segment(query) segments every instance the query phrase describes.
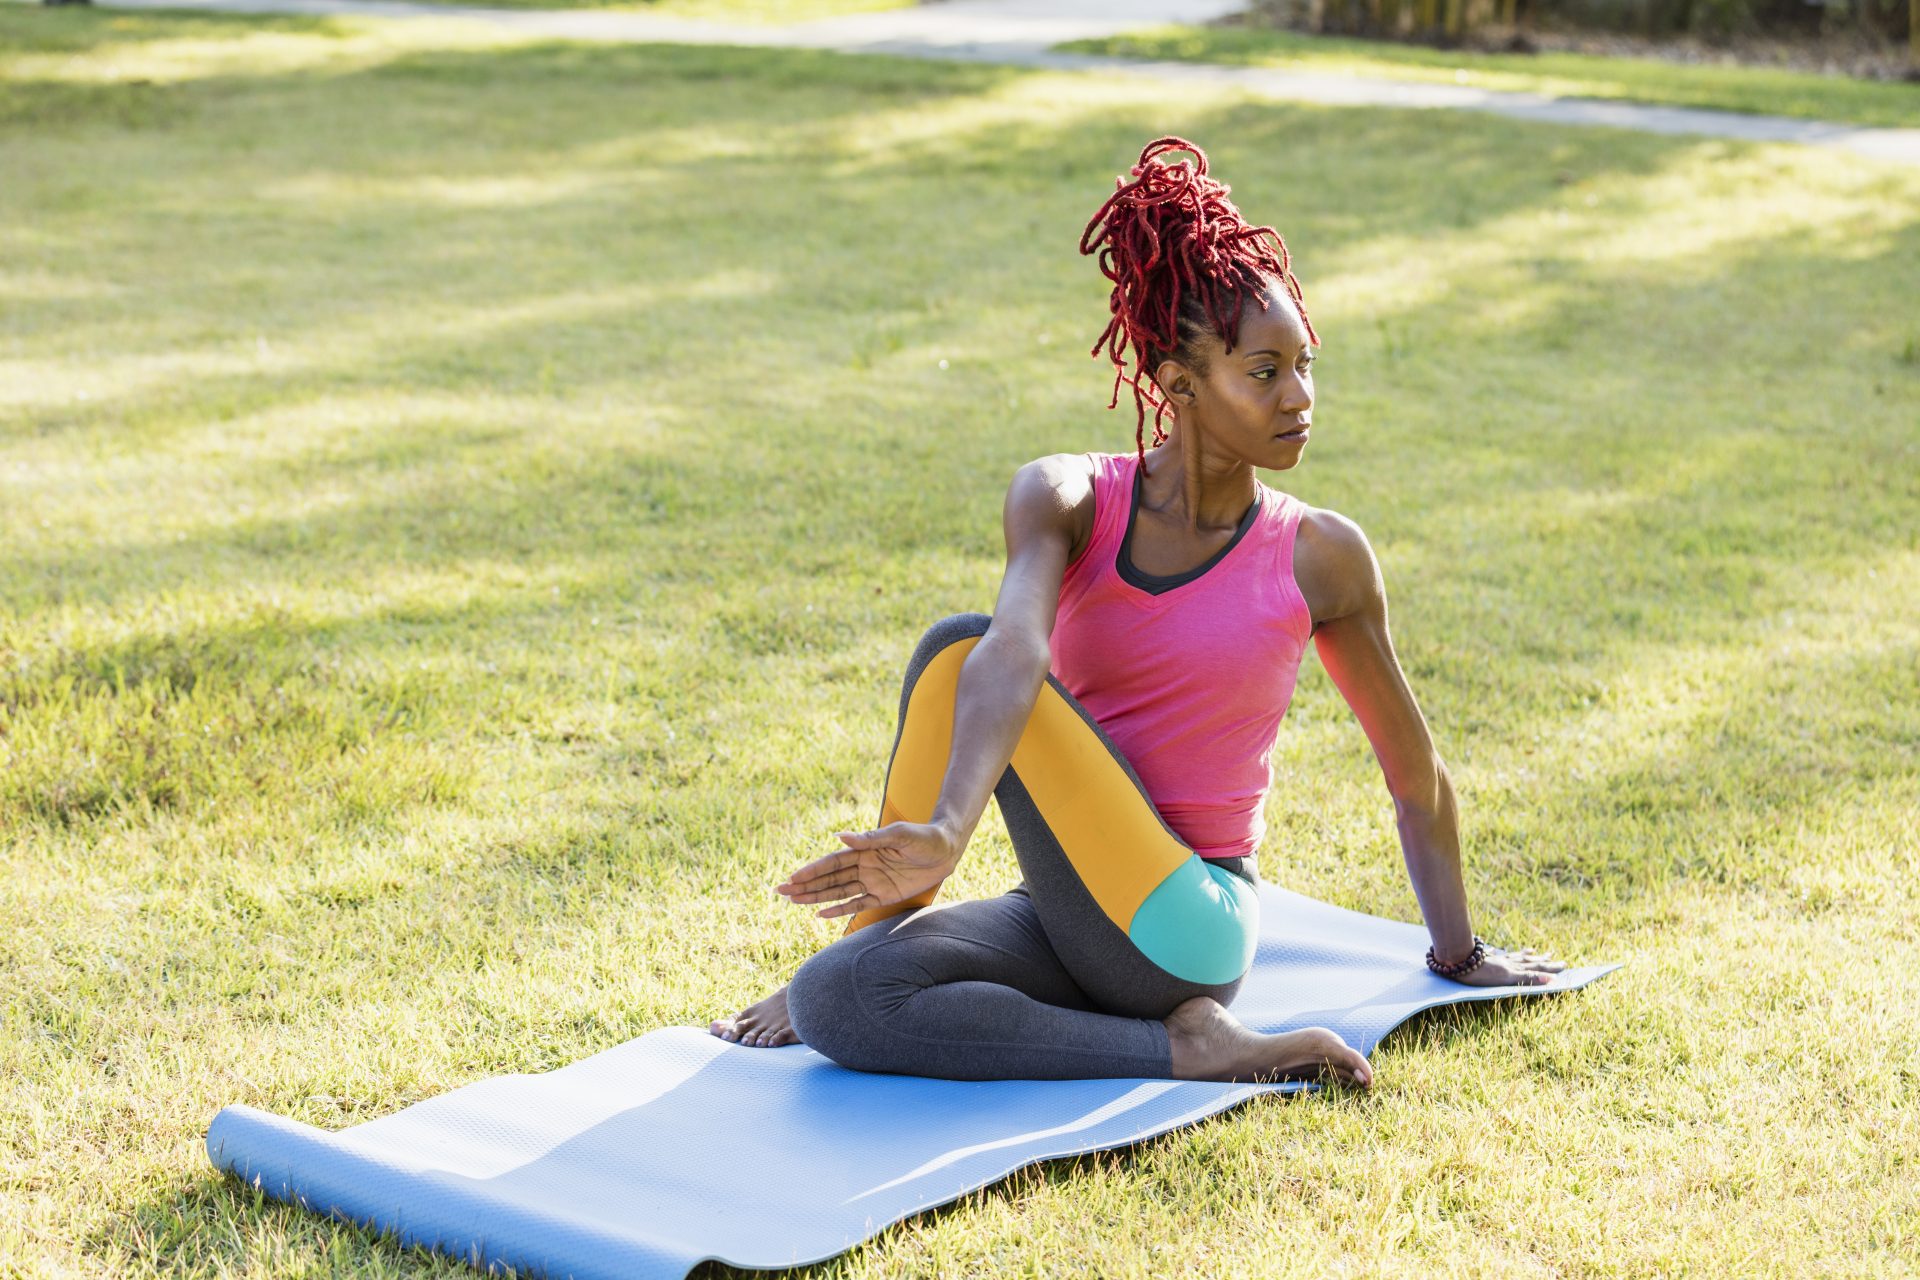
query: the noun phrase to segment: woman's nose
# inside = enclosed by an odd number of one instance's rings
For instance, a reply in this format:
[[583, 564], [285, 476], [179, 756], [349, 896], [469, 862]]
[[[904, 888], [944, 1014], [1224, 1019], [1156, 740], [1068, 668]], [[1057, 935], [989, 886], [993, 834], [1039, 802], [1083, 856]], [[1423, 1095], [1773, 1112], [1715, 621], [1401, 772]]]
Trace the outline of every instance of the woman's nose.
[[1307, 379], [1296, 374], [1292, 378], [1283, 398], [1283, 407], [1290, 411], [1302, 411], [1311, 407], [1313, 400], [1311, 385]]

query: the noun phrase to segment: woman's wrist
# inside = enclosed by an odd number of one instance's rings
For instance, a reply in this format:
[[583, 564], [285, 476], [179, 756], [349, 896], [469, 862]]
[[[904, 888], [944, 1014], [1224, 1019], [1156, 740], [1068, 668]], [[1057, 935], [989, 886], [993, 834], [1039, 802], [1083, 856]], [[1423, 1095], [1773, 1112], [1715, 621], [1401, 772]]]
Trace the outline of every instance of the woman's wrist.
[[950, 816], [936, 812], [927, 824], [941, 831], [951, 844], [953, 857], [957, 859], [964, 851], [970, 839], [972, 824], [962, 825]]
[[1463, 979], [1479, 968], [1489, 952], [1483, 939], [1475, 935], [1471, 946], [1463, 956], [1447, 961], [1440, 958], [1435, 947], [1429, 947], [1426, 958], [1427, 968], [1441, 977], [1452, 979]]

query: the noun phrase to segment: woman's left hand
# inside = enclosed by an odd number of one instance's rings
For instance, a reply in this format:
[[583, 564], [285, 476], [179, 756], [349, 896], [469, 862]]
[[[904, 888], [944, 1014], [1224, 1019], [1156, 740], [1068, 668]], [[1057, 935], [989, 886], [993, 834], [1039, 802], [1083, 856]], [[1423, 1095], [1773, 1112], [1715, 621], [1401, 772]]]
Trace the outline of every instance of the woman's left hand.
[[1516, 951], [1488, 947], [1483, 962], [1470, 972], [1452, 979], [1466, 985], [1482, 987], [1546, 985], [1553, 980], [1553, 975], [1568, 968], [1566, 961], [1548, 958], [1547, 954], [1527, 947]]

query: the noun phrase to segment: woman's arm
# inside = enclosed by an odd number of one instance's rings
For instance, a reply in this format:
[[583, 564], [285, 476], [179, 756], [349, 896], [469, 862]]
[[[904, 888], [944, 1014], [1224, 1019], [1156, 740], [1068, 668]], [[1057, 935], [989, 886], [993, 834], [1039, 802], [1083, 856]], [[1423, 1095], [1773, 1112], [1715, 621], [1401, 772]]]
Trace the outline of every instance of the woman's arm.
[[1074, 538], [1076, 504], [1091, 485], [1083, 457], [1058, 454], [1023, 465], [1010, 484], [1002, 515], [1007, 562], [989, 629], [965, 660], [957, 679], [953, 747], [931, 823], [949, 832], [957, 852], [964, 850], [1023, 733], [1051, 665], [1050, 637], [1056, 618], [1059, 595]]
[[[1397, 827], [1407, 869], [1439, 962], [1452, 963], [1471, 954], [1474, 936], [1462, 877], [1457, 811], [1452, 784], [1391, 644], [1384, 579], [1369, 542], [1356, 524], [1337, 513], [1316, 509], [1301, 521], [1295, 560], [1296, 577], [1314, 615], [1316, 650], [1325, 668], [1355, 713], [1376, 755], [1395, 805]], [[1525, 959], [1522, 954], [1490, 957], [1463, 980], [1479, 986], [1546, 982], [1564, 963]]]
[[902, 902], [937, 885], [952, 873], [1024, 731], [1051, 665], [1050, 640], [1065, 570], [1081, 524], [1091, 512], [1091, 473], [1083, 455], [1053, 455], [1022, 466], [1009, 486], [1002, 517], [1008, 559], [991, 624], [964, 660], [956, 682], [952, 745], [938, 800], [928, 823], [896, 821], [872, 831], [839, 833], [847, 848], [806, 864], [776, 889], [796, 903], [835, 902], [817, 914], [827, 918]]

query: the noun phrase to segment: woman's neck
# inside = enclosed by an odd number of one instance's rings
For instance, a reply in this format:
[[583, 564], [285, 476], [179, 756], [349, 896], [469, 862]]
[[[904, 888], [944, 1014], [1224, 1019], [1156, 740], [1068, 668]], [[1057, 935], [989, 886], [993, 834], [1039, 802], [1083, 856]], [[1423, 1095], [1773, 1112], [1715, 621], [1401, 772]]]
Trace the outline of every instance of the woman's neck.
[[1161, 516], [1180, 521], [1191, 531], [1235, 528], [1257, 496], [1257, 481], [1252, 467], [1242, 459], [1213, 455], [1183, 443], [1194, 438], [1175, 432], [1162, 444], [1145, 452], [1146, 466], [1141, 495], [1146, 506]]

